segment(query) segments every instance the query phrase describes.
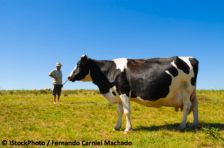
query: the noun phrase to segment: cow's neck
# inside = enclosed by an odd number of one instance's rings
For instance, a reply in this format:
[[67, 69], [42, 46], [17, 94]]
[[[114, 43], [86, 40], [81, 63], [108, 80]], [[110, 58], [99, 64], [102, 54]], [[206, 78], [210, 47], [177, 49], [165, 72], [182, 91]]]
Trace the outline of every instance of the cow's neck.
[[111, 82], [109, 82], [107, 74], [112, 64], [112, 61], [105, 61], [91, 60], [89, 66], [90, 64], [90, 72], [93, 83], [97, 85], [99, 89], [102, 94], [107, 93], [109, 90], [113, 85]]

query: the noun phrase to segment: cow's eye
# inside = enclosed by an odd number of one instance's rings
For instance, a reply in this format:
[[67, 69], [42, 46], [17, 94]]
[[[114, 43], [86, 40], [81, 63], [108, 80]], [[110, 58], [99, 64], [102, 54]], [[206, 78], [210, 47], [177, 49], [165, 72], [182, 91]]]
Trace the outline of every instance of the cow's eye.
[[78, 60], [77, 65], [80, 65], [81, 62], [79, 61]]
[[81, 62], [79, 62], [78, 61], [77, 66], [80, 66], [81, 64]]
[[83, 66], [86, 64], [81, 62], [79, 62], [81, 63], [78, 65]]

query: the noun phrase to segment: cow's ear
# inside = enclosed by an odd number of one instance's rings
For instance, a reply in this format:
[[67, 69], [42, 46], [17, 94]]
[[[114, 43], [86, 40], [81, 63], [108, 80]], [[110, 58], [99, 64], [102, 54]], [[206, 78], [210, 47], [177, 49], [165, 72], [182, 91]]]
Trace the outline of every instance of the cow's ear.
[[86, 63], [88, 59], [87, 55], [82, 55], [81, 57], [81, 61], [84, 63]]

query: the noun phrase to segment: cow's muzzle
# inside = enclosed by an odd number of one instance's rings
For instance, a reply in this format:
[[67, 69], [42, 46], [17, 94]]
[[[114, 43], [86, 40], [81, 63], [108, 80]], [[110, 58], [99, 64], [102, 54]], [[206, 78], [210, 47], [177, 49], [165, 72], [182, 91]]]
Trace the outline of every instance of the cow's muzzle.
[[68, 80], [74, 82], [76, 80], [73, 79], [72, 81], [72, 79], [69, 75]]

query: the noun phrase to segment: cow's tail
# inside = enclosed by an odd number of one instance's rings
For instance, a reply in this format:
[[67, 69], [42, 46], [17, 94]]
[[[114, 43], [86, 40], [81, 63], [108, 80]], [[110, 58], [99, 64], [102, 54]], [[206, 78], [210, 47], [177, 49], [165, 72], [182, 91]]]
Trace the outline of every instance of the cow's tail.
[[192, 102], [191, 108], [189, 112], [189, 114], [192, 110], [193, 112], [193, 108], [195, 104], [195, 102], [198, 102], [196, 93], [196, 89], [197, 79], [199, 67], [199, 61], [195, 58], [191, 58], [190, 61], [192, 65], [194, 73], [194, 76], [191, 80], [191, 81], [192, 84], [195, 88], [192, 93], [190, 98], [191, 104]]
[[190, 62], [193, 68], [194, 76], [191, 80], [191, 84], [196, 87], [194, 88], [196, 88], [197, 79], [199, 67], [199, 61], [195, 58], [190, 58]]

